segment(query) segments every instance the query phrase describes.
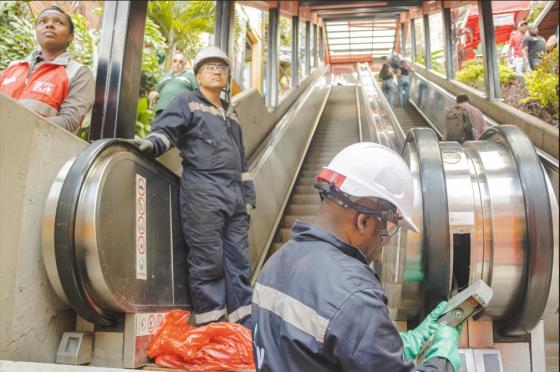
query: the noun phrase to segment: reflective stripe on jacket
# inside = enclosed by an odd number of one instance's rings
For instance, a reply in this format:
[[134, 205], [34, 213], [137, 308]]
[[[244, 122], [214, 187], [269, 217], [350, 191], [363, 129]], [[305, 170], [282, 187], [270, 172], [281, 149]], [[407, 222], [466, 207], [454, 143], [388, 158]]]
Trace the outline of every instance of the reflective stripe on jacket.
[[37, 51], [25, 60], [15, 61], [11, 63], [5, 71], [0, 74], [0, 92], [10, 96], [18, 101], [23, 105], [43, 116], [48, 117], [56, 116], [68, 94], [69, 84], [83, 66], [80, 64], [69, 59], [68, 53], [64, 53], [51, 62], [42, 62], [35, 70], [29, 71], [37, 57]]
[[368, 265], [365, 257], [359, 250], [313, 224], [297, 221], [293, 226], [291, 239], [268, 260], [258, 277], [253, 294], [253, 309], [252, 314], [255, 362], [259, 371], [420, 371], [437, 370], [436, 363], [440, 358], [431, 359], [418, 369], [403, 357], [403, 343], [388, 314], [387, 301], [377, 275]]
[[154, 143], [154, 155], [158, 156], [173, 146], [177, 147], [181, 154], [183, 167], [183, 181], [190, 187], [213, 187], [225, 195], [231, 191], [231, 185], [242, 184], [243, 200], [255, 207], [256, 203], [255, 191], [251, 175], [247, 167], [241, 129], [237, 115], [231, 106], [226, 102], [222, 101], [223, 110], [218, 109], [198, 90], [178, 95], [161, 114], [153, 125], [152, 131], [147, 139]]

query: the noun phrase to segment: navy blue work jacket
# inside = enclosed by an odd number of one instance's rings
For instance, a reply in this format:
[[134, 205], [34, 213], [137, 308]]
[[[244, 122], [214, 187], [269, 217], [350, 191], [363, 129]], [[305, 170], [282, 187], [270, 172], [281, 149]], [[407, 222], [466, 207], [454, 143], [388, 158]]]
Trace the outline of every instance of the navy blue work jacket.
[[166, 108], [154, 123], [152, 130], [147, 139], [154, 144], [153, 156], [159, 156], [173, 146], [177, 147], [181, 154], [183, 167], [183, 183], [186, 187], [199, 188], [229, 188], [233, 185], [242, 183], [245, 202], [255, 206], [255, 189], [246, 162], [241, 129], [237, 114], [227, 102], [222, 100], [223, 110], [216, 107], [198, 90], [178, 95]]
[[293, 227], [291, 239], [267, 261], [258, 278], [254, 289], [252, 313], [255, 362], [259, 371], [381, 371], [388, 372], [411, 371], [436, 371], [439, 363], [447, 364], [445, 359], [434, 358], [417, 368], [403, 357], [403, 343], [388, 314], [387, 301], [377, 275], [368, 265], [365, 257], [357, 248], [340, 240], [335, 236], [312, 224], [297, 221]]

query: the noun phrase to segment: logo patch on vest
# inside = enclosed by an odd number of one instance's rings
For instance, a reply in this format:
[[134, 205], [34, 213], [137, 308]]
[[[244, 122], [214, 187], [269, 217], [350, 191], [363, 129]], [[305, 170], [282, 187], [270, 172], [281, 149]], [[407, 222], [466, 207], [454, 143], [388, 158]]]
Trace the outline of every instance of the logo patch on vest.
[[11, 83], [16, 81], [16, 77], [9, 77], [11, 78], [7, 78], [2, 82], [2, 86], [7, 85]]
[[54, 84], [47, 82], [42, 81], [39, 81], [35, 82], [32, 88], [32, 92], [37, 92], [48, 95], [52, 95], [52, 94], [54, 90]]

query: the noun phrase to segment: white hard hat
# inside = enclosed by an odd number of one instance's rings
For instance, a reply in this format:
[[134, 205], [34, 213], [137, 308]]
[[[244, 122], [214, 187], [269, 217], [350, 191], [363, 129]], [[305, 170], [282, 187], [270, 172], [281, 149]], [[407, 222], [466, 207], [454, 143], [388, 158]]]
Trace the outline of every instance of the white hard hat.
[[317, 182], [327, 182], [333, 184], [337, 189], [346, 194], [355, 197], [375, 198], [384, 200], [396, 207], [400, 215], [399, 224], [415, 232], [420, 232], [411, 219], [414, 200], [414, 192], [412, 176], [406, 163], [399, 155], [390, 149], [379, 144], [368, 142], [361, 142], [346, 147], [335, 156], [326, 168], [324, 166], [317, 177]]
[[218, 47], [214, 46], [209, 46], [200, 50], [197, 54], [194, 61], [193, 68], [195, 75], [196, 75], [199, 69], [205, 61], [212, 59], [218, 59], [224, 62], [228, 66], [230, 66], [230, 61], [227, 55], [223, 50]]

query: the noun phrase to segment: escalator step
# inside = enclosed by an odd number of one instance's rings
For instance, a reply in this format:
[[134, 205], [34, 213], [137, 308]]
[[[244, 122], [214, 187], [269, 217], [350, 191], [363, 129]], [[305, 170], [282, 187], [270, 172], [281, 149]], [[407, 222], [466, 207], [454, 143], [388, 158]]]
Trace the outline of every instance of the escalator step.
[[292, 203], [303, 204], [320, 204], [320, 197], [317, 191], [313, 194], [309, 194], [293, 195], [292, 198]]
[[299, 177], [296, 183], [296, 186], [313, 186], [315, 181], [315, 178], [313, 177]]
[[315, 215], [286, 215], [283, 220], [283, 227], [290, 228], [291, 228], [296, 221], [297, 220], [308, 222], [313, 222], [315, 218]]
[[309, 194], [316, 194], [317, 192], [317, 190], [312, 186], [296, 186], [295, 189], [295, 193], [296, 195]]
[[288, 208], [287, 213], [290, 215], [316, 215], [320, 208], [320, 204], [294, 204], [292, 203]]
[[282, 244], [283, 244], [290, 239], [291, 235], [291, 228], [281, 228], [280, 231], [280, 239]]

